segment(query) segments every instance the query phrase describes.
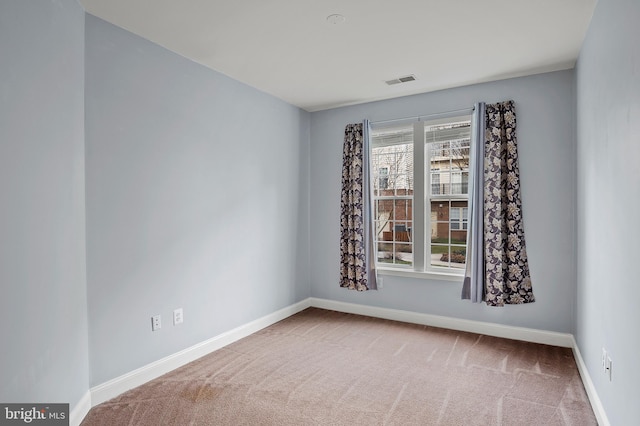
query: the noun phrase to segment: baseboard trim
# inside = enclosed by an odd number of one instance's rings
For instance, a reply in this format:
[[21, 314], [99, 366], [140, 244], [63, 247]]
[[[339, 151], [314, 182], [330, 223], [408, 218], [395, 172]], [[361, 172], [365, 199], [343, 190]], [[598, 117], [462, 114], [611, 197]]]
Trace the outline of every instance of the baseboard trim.
[[548, 331], [483, 322], [400, 310], [363, 305], [318, 298], [310, 298], [310, 305], [319, 308], [392, 320], [475, 333], [498, 337], [571, 348], [574, 344], [574, 340], [571, 334]]
[[601, 401], [599, 397], [581, 354], [575, 338], [572, 336], [573, 343], [573, 347], [572, 347], [577, 366], [588, 397], [597, 420], [599, 426], [611, 426]]
[[79, 426], [86, 415], [92, 407], [91, 402], [91, 392], [88, 390], [79, 401], [75, 404], [70, 412], [69, 417], [69, 426]]
[[128, 390], [141, 385], [173, 370], [258, 331], [309, 307], [309, 298], [284, 308], [207, 340], [118, 377], [91, 388], [90, 401], [94, 406], [113, 398]]

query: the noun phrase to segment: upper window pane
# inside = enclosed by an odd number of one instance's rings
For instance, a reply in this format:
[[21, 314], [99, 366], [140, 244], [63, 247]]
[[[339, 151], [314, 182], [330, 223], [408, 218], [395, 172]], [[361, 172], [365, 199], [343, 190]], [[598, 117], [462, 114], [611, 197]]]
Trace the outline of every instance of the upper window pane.
[[412, 195], [414, 187], [413, 164], [413, 127], [403, 126], [402, 127], [388, 128], [381, 130], [372, 133], [372, 170], [374, 174], [374, 191], [376, 196]]
[[468, 195], [468, 182], [470, 135], [470, 121], [425, 126], [425, 138], [428, 148], [428, 165], [431, 172], [431, 181], [430, 190], [432, 196]]

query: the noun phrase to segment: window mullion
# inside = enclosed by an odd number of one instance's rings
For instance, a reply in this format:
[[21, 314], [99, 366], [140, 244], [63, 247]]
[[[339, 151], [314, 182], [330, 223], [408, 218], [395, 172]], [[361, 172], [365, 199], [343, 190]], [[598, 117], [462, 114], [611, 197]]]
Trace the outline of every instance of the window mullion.
[[425, 213], [426, 202], [425, 179], [425, 139], [424, 122], [415, 122], [413, 134], [414, 145], [413, 149], [414, 155], [413, 173], [414, 183], [413, 218], [413, 232], [414, 244], [413, 248], [414, 256], [414, 269], [417, 271], [425, 271], [425, 226], [426, 222]]

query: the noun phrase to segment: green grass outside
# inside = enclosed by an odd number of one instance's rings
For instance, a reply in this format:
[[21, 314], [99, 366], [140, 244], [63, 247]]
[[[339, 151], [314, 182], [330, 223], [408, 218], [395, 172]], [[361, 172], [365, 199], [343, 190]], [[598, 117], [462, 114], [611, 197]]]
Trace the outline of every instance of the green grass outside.
[[[431, 248], [431, 254], [439, 254], [448, 253], [448, 243], [455, 244], [465, 245], [467, 241], [463, 240], [451, 239], [450, 243], [448, 238], [436, 238], [431, 240], [432, 245]], [[452, 253], [466, 254], [466, 247], [457, 247], [453, 246], [452, 249]], [[438, 244], [445, 244], [443, 245], [436, 245]]]

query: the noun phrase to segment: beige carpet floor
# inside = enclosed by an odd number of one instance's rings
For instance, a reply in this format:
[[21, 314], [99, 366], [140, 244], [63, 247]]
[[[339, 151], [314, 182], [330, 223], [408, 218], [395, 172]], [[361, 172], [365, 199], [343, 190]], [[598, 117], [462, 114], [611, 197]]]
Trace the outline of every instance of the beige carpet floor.
[[570, 349], [530, 343], [310, 308], [95, 407], [86, 416], [83, 425], [426, 425], [597, 425], [588, 400]]

